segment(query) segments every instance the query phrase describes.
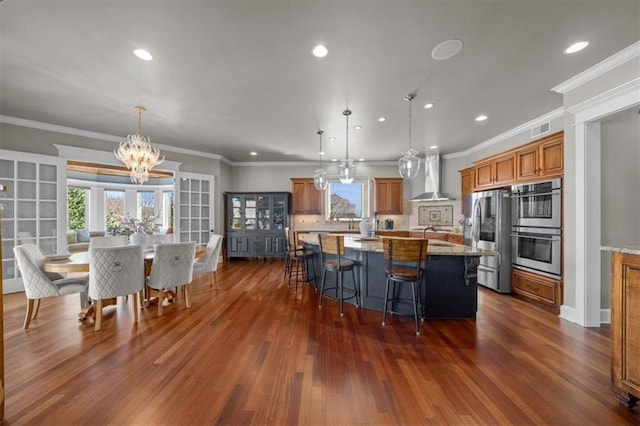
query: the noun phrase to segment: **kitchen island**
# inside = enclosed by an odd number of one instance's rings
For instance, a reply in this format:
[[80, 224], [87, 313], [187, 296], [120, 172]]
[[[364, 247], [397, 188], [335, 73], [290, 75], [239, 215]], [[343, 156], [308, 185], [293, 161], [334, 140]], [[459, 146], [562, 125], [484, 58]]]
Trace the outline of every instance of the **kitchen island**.
[[[425, 270], [422, 295], [426, 318], [452, 319], [457, 318], [476, 318], [477, 304], [477, 268], [480, 256], [493, 255], [491, 251], [476, 249], [462, 245], [430, 240], [428, 247], [429, 254]], [[386, 280], [384, 271], [385, 265], [381, 239], [363, 240], [357, 235], [348, 234], [344, 236], [345, 246], [345, 257], [354, 261], [356, 278], [362, 307], [383, 311]], [[316, 254], [313, 258], [318, 279], [311, 283], [319, 290], [321, 282], [321, 266], [319, 253], [318, 234], [314, 233], [305, 234], [301, 233], [298, 238], [310, 250]], [[399, 294], [400, 298], [411, 298], [411, 293], [409, 287], [404, 285]], [[327, 287], [335, 286], [335, 274], [327, 274]], [[397, 308], [403, 313], [412, 314], [412, 307], [407, 305], [406, 309]], [[348, 275], [345, 280], [345, 289], [352, 285]]]

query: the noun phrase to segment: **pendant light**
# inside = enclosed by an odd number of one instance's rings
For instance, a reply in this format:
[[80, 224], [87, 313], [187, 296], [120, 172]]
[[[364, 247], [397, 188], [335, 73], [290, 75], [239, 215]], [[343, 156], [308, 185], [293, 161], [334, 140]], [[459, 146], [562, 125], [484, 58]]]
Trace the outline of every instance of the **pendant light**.
[[403, 179], [413, 179], [417, 177], [420, 166], [420, 158], [417, 157], [418, 151], [414, 150], [411, 145], [412, 137], [412, 101], [415, 97], [414, 93], [408, 95], [403, 99], [409, 103], [409, 146], [407, 150], [402, 153], [402, 157], [398, 160], [399, 172]]
[[325, 190], [328, 185], [328, 181], [326, 177], [327, 172], [322, 168], [322, 155], [324, 155], [322, 148], [322, 136], [324, 132], [323, 130], [318, 130], [317, 133], [319, 136], [319, 158], [320, 168], [316, 170], [313, 177], [314, 185], [317, 190]]
[[349, 129], [349, 117], [352, 113], [348, 108], [342, 113], [346, 118], [346, 154], [345, 159], [341, 160], [339, 166], [339, 178], [340, 182], [344, 184], [348, 184], [352, 183], [355, 177], [355, 164], [353, 160], [349, 159], [348, 139]]
[[118, 149], [114, 151], [115, 156], [126, 165], [130, 172], [130, 180], [135, 183], [139, 184], [143, 184], [149, 180], [149, 171], [155, 166], [160, 164], [164, 161], [164, 157], [160, 159], [160, 152], [158, 148], [151, 145], [150, 138], [143, 136], [141, 124], [141, 115], [146, 109], [141, 106], [134, 107], [138, 112], [138, 127], [136, 133], [128, 135], [127, 140], [120, 142]]

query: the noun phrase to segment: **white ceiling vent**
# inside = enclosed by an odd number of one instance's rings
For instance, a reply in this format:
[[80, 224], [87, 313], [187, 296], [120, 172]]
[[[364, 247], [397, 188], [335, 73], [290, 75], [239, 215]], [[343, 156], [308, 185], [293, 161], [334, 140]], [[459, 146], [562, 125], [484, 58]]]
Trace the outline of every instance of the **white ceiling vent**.
[[538, 126], [531, 128], [531, 137], [534, 138], [549, 132], [550, 130], [550, 122], [546, 122], [544, 123], [543, 123]]

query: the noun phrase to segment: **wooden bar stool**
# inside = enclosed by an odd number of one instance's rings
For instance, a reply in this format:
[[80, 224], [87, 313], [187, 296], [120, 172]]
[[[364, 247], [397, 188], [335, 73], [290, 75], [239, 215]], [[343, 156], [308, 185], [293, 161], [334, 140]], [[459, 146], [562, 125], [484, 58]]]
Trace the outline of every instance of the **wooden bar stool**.
[[[416, 335], [420, 335], [420, 322], [418, 318], [418, 306], [420, 306], [420, 315], [424, 321], [424, 309], [421, 296], [421, 288], [423, 280], [423, 273], [428, 255], [428, 240], [424, 239], [394, 238], [383, 237], [383, 248], [386, 265], [385, 269], [386, 283], [385, 297], [382, 323], [383, 327], [386, 322], [388, 304], [391, 302], [390, 313], [396, 313], [395, 304], [399, 302], [412, 302], [416, 329]], [[412, 299], [396, 297], [396, 283], [403, 284], [411, 284]]]
[[[356, 308], [360, 305], [354, 269], [354, 261], [343, 258], [344, 254], [344, 236], [327, 234], [319, 234], [319, 241], [321, 257], [321, 261], [323, 269], [322, 274], [322, 282], [320, 291], [319, 308], [321, 308], [323, 299], [327, 290], [335, 290], [335, 299], [340, 301], [340, 315], [344, 316], [343, 310], [344, 294], [344, 284], [343, 273], [350, 271], [353, 279], [353, 289], [347, 289], [350, 294], [346, 299], [356, 298]], [[326, 275], [327, 271], [336, 272], [336, 286], [325, 289]]]
[[[314, 253], [305, 249], [304, 245], [300, 244], [297, 232], [286, 228], [287, 254], [285, 266], [285, 278], [288, 278], [288, 285], [290, 285], [292, 279], [295, 274], [296, 293], [298, 290], [298, 284], [300, 281], [305, 282], [309, 282], [317, 279], [315, 264], [313, 261]], [[309, 261], [313, 270], [313, 276], [309, 276]]]

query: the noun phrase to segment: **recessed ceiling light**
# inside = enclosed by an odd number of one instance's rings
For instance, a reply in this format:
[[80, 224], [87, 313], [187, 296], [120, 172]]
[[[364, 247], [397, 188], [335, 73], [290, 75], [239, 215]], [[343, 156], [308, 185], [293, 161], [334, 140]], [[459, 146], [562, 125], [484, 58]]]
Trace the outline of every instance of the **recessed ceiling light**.
[[365, 161], [365, 159], [363, 158], [359, 158], [358, 161], [361, 162]]
[[485, 115], [480, 115], [475, 118], [475, 121], [480, 122], [487, 120], [488, 117]]
[[566, 49], [565, 49], [564, 53], [567, 54], [572, 54], [580, 51], [587, 47], [590, 43], [587, 41], [580, 41], [573, 44]]
[[332, 162], [336, 162], [339, 161], [335, 158], [331, 159]]
[[317, 154], [321, 156], [325, 155], [325, 152], [324, 151], [321, 151]]
[[379, 123], [380, 122], [382, 122], [386, 121], [386, 117], [382, 116], [378, 118]]
[[331, 141], [335, 141], [337, 139], [334, 137], [329, 137], [330, 142]]
[[147, 51], [143, 49], [135, 49], [133, 52], [137, 57], [143, 60], [147, 61], [151, 61], [153, 58], [151, 54]]
[[426, 109], [430, 109], [434, 107], [434, 104], [432, 103], [428, 103], [424, 105], [425, 110]]
[[312, 52], [315, 57], [321, 58], [325, 57], [328, 53], [328, 50], [324, 45], [320, 44], [313, 48]]
[[430, 146], [430, 149], [436, 149], [439, 147], [437, 145], [434, 145]]
[[257, 156], [258, 155], [257, 152], [252, 151], [251, 153], [250, 151], [250, 155], [253, 156]]
[[437, 45], [432, 51], [431, 55], [434, 59], [439, 60], [445, 60], [451, 58], [462, 50], [463, 44], [461, 40], [451, 39], [453, 40], [447, 40]]
[[362, 125], [357, 125], [355, 126], [354, 127], [355, 130], [360, 130], [362, 129]]

